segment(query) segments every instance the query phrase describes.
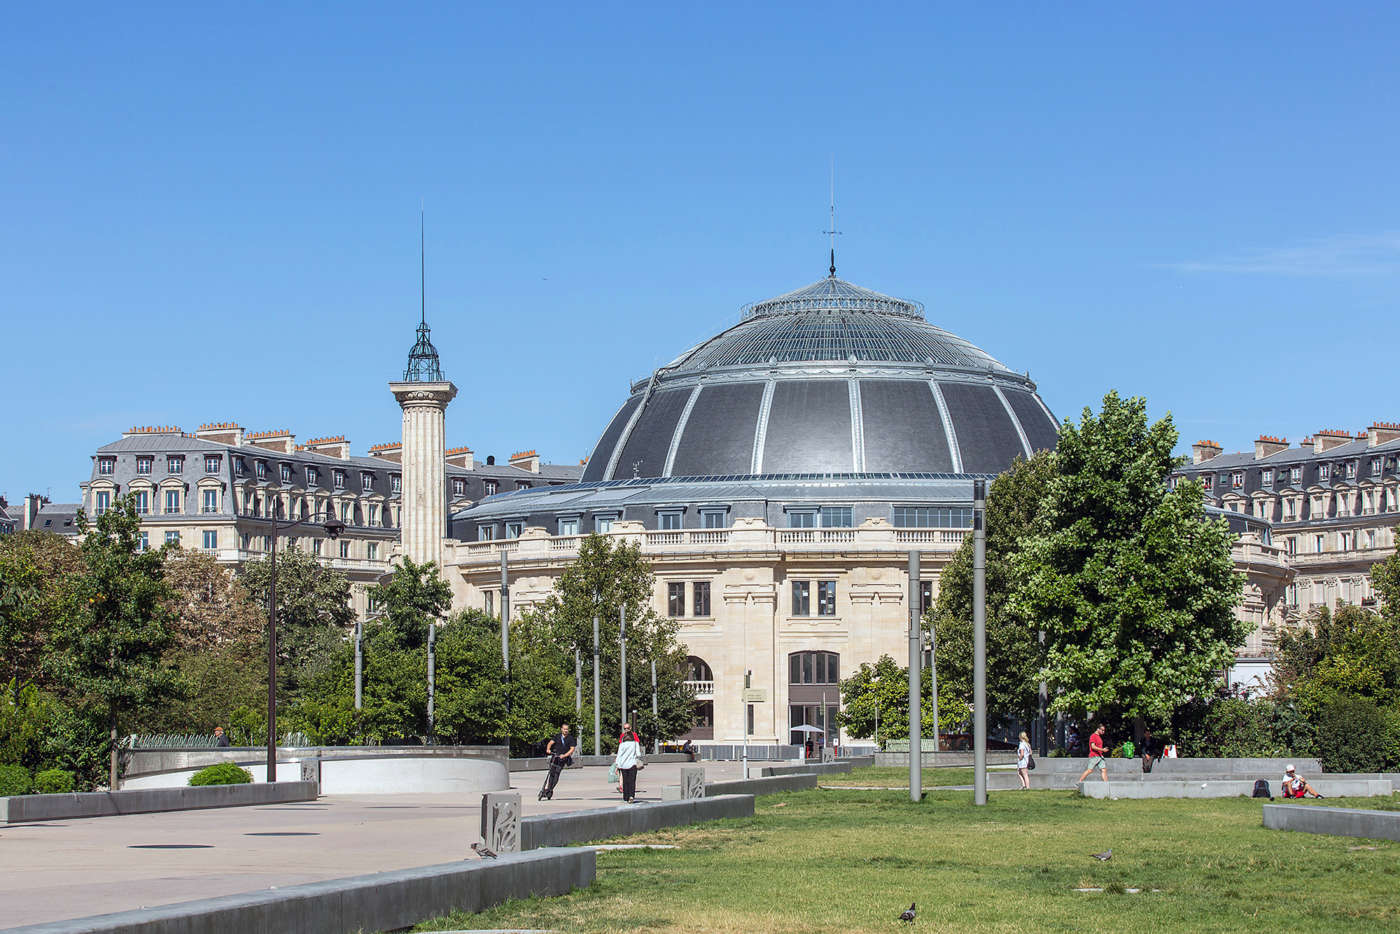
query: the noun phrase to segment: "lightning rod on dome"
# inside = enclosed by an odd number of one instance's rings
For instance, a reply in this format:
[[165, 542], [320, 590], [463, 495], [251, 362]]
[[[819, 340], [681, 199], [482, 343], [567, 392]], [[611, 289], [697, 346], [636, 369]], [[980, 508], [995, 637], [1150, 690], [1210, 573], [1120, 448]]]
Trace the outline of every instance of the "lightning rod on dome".
[[822, 232], [829, 235], [830, 241], [830, 256], [829, 277], [835, 278], [835, 267], [834, 252], [835, 236], [841, 233], [836, 227], [835, 214], [834, 173], [834, 155], [831, 160], [830, 171], [830, 229]]
[[420, 198], [420, 325], [426, 325], [425, 273], [425, 212], [424, 201]]

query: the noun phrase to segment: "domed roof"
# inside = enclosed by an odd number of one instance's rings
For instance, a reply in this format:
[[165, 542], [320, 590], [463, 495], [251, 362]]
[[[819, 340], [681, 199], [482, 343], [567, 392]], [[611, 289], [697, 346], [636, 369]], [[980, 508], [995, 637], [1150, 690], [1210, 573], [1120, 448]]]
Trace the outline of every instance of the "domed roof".
[[583, 481], [658, 477], [895, 472], [1000, 473], [1018, 456], [1055, 445], [1058, 424], [1035, 393], [1035, 385], [971, 343], [925, 321], [922, 305], [856, 286], [832, 275], [804, 288], [744, 307], [741, 322], [692, 348], [639, 383], [603, 433], [588, 462]]

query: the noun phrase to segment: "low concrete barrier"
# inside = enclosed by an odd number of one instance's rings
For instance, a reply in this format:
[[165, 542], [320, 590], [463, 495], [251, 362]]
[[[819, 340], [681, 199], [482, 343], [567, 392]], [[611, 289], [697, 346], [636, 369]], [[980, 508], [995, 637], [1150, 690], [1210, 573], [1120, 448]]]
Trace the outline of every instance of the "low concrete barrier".
[[1326, 834], [1400, 841], [1400, 812], [1392, 812], [1291, 804], [1266, 804], [1263, 808], [1263, 824], [1264, 828], [1319, 834]]
[[[509, 772], [530, 771], [543, 771], [548, 769], [550, 760], [547, 756], [515, 758], [509, 760]], [[644, 758], [647, 764], [663, 763], [689, 763], [693, 759], [686, 753], [669, 753], [655, 754], [645, 753]], [[610, 755], [589, 755], [575, 754], [573, 767], [590, 766], [610, 766], [615, 758]]]
[[[128, 750], [122, 752], [124, 781], [165, 772], [190, 772], [219, 762], [233, 762], [250, 769], [266, 762], [266, 747], [178, 747], [174, 748]], [[356, 759], [389, 757], [483, 759], [507, 763], [509, 750], [506, 746], [413, 745], [409, 746], [338, 746], [278, 747], [277, 754], [278, 763], [294, 762], [301, 759], [314, 758], [329, 760], [344, 758]]]
[[647, 832], [663, 828], [720, 819], [753, 816], [755, 799], [750, 795], [728, 795], [688, 800], [641, 804], [527, 817], [520, 821], [520, 846], [523, 851], [549, 846], [558, 846]]
[[[1251, 796], [1254, 784], [1253, 780], [1207, 780], [1117, 781], [1087, 780], [1079, 784], [1080, 793], [1087, 797], [1100, 799], [1114, 797], [1126, 799], [1163, 798], [1210, 798]], [[1389, 781], [1360, 779], [1309, 779], [1309, 783], [1320, 793], [1327, 797], [1355, 797], [1388, 796], [1392, 794], [1392, 787]], [[1273, 782], [1270, 787], [1276, 796], [1279, 790], [1278, 782]]]
[[7, 934], [235, 934], [293, 931], [303, 934], [343, 934], [400, 929], [455, 910], [478, 911], [513, 898], [562, 894], [591, 884], [596, 876], [596, 853], [590, 849], [572, 848], [503, 855], [497, 860], [473, 860], [318, 882], [165, 906], [10, 929]]
[[[973, 753], [969, 751], [942, 751], [935, 753], [931, 751], [923, 751], [921, 758], [922, 767], [969, 767], [975, 764]], [[875, 754], [873, 764], [880, 766], [909, 768], [911, 756], [908, 752], [880, 752]], [[1017, 760], [1015, 752], [994, 751], [988, 750], [986, 762], [990, 765], [1014, 764]]]
[[[1110, 781], [1151, 783], [1191, 781], [1198, 783], [1205, 781], [1253, 781], [1261, 778], [1269, 782], [1276, 794], [1282, 778], [1282, 774], [1264, 771], [1250, 772], [1244, 771], [1188, 774], [1159, 772], [1155, 770], [1150, 774], [1110, 772]], [[1078, 772], [1048, 772], [1038, 769], [1030, 772], [1031, 790], [1072, 790], [1078, 788]], [[1365, 780], [1391, 782], [1393, 790], [1400, 790], [1395, 781], [1396, 775], [1389, 773], [1331, 773], [1305, 772], [1308, 781]], [[1015, 770], [987, 772], [987, 787], [989, 791], [1015, 790], [1020, 787], [1019, 778]], [[1102, 782], [1099, 772], [1095, 770], [1084, 783]]]
[[[708, 783], [704, 786], [705, 797], [715, 797], [725, 795], [745, 795], [756, 796], [789, 791], [812, 790], [818, 787], [819, 776], [813, 772]], [[681, 800], [680, 785], [668, 785], [663, 787], [663, 801]]]
[[0, 798], [0, 824], [96, 817], [155, 812], [275, 804], [316, 799], [318, 790], [315, 782], [288, 781], [271, 784], [261, 783], [232, 785], [129, 790], [98, 792], [16, 796]]
[[[279, 761], [277, 765], [278, 782], [300, 778], [302, 762], [318, 762], [321, 776], [321, 793], [329, 795], [392, 794], [414, 793], [431, 794], [470, 794], [509, 788], [509, 773], [504, 759], [487, 756], [412, 755], [399, 752], [386, 755], [367, 753], [356, 755], [339, 755], [323, 759], [305, 757], [300, 760]], [[186, 785], [194, 770], [151, 773], [127, 780], [124, 784], [125, 789], [174, 788]], [[256, 782], [263, 782], [267, 764], [263, 762], [244, 765]], [[421, 750], [429, 747], [409, 747]]]
[[836, 762], [824, 763], [812, 762], [804, 764], [772, 766], [763, 767], [760, 772], [760, 777], [769, 777], [786, 775], [809, 774], [820, 775], [849, 773], [857, 766], [850, 760], [841, 760]]
[[[1313, 775], [1323, 771], [1317, 758], [1201, 758], [1155, 759], [1152, 774], [1176, 775], [1186, 779], [1194, 775], [1243, 774], [1260, 777], [1282, 775], [1287, 764], [1293, 764], [1305, 775]], [[1089, 759], [1082, 757], [1036, 757], [1037, 774], [1063, 773], [1067, 772], [1078, 776], [1089, 764]], [[1104, 761], [1110, 776], [1118, 774], [1142, 776], [1141, 757], [1129, 758], [1111, 758]], [[1094, 774], [1098, 774], [1097, 763]]]

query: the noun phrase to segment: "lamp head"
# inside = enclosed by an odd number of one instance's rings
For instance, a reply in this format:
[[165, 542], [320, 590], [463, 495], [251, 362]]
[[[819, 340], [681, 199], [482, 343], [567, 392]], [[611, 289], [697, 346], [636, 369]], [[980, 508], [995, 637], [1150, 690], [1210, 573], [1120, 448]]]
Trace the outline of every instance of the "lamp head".
[[330, 513], [323, 525], [323, 527], [328, 537], [333, 540], [339, 537], [344, 531], [346, 527], [345, 523], [335, 516], [334, 513]]

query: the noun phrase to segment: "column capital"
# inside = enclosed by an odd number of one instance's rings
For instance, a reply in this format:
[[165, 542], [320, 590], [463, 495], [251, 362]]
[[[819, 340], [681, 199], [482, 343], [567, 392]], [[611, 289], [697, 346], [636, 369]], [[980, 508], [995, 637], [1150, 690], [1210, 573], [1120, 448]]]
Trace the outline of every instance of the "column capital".
[[457, 387], [449, 381], [433, 382], [398, 382], [389, 382], [389, 388], [402, 408], [422, 407], [445, 408], [457, 394]]

